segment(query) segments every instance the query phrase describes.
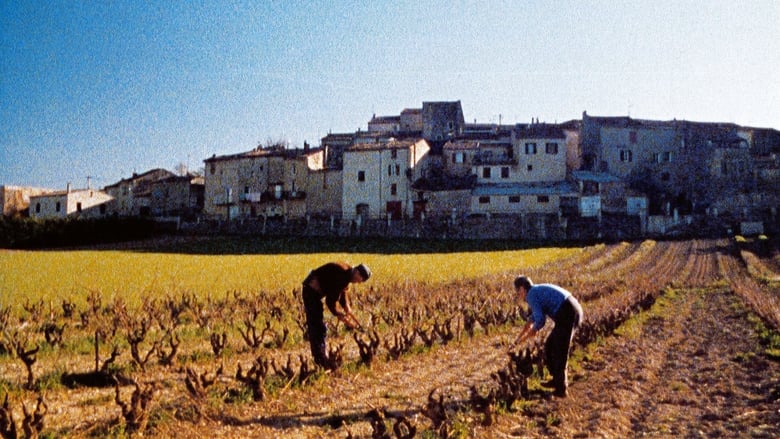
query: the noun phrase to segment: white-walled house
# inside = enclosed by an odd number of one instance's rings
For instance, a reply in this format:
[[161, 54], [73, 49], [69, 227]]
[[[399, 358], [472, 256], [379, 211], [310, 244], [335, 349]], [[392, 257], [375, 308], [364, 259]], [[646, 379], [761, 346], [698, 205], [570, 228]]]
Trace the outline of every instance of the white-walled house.
[[30, 196], [29, 217], [37, 219], [59, 219], [71, 217], [82, 218], [98, 218], [103, 217], [110, 213], [109, 204], [113, 198], [104, 191], [92, 189], [72, 189], [69, 184], [66, 190], [45, 194]]
[[346, 220], [387, 218], [396, 219], [414, 215], [414, 193], [411, 189], [411, 183], [421, 176], [421, 168], [430, 150], [428, 142], [423, 139], [393, 140], [383, 142], [355, 143], [344, 151], [342, 197], [342, 218]]

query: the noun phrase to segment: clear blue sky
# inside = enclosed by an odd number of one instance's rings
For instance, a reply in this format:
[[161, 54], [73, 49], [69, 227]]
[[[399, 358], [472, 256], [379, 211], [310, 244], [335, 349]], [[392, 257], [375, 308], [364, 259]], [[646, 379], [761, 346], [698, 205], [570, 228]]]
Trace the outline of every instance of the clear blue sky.
[[365, 129], [372, 115], [397, 115], [405, 108], [420, 108], [423, 101], [461, 100], [466, 121], [517, 123], [537, 118], [551, 123], [580, 118], [584, 109], [591, 115], [729, 122], [753, 126], [780, 128], [780, 1], [671, 0], [609, 1], [389, 1], [385, 2], [219, 1], [0, 1], [0, 184], [63, 188], [69, 182], [82, 189], [90, 175], [96, 188], [153, 168], [173, 169], [182, 162], [197, 170], [209, 156], [247, 151], [268, 140], [288, 139], [292, 146], [317, 145], [326, 133]]

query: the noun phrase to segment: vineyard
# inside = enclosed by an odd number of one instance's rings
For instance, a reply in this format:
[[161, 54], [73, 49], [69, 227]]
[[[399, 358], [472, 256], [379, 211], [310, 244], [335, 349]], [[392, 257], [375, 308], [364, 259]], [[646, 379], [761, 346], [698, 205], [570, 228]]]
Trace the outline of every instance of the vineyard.
[[[0, 308], [0, 433], [5, 437], [103, 437], [107, 436], [411, 438], [478, 437], [712, 437], [716, 436], [779, 437], [780, 429], [780, 256], [776, 248], [752, 246], [726, 239], [709, 240], [622, 242], [551, 254], [542, 264], [519, 264], [511, 270], [464, 277], [451, 269], [447, 281], [397, 277], [383, 283], [381, 271], [352, 292], [353, 308], [366, 331], [349, 332], [328, 314], [328, 344], [340, 367], [330, 372], [315, 367], [309, 354], [299, 284], [277, 293], [234, 291], [216, 297], [181, 290], [142, 298], [137, 304], [93, 290], [80, 300], [30, 300]], [[576, 335], [571, 361], [569, 398], [555, 398], [539, 384], [546, 379], [541, 363], [543, 335], [527, 346], [508, 345], [525, 319], [525, 310], [513, 294], [512, 279], [522, 272], [538, 283], [556, 283], [572, 291], [582, 304], [586, 318]]]

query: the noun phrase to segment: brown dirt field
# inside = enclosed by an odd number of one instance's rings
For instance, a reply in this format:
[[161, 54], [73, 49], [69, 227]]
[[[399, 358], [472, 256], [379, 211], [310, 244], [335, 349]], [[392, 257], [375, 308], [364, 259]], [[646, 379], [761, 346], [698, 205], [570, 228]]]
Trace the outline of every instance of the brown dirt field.
[[[504, 412], [492, 427], [473, 427], [467, 437], [581, 437], [753, 437], [776, 438], [780, 433], [780, 363], [762, 358], [758, 340], [739, 301], [726, 290], [687, 290], [658, 304], [630, 335], [611, 336], [592, 347], [572, 367], [572, 382], [567, 399], [553, 398], [547, 391], [532, 387], [532, 397], [513, 412]], [[466, 400], [468, 386], [487, 380], [489, 373], [504, 365], [503, 334], [477, 341], [438, 347], [427, 355], [408, 357], [396, 362], [383, 362], [368, 373], [348, 376], [333, 376], [319, 389], [294, 392], [270, 403], [246, 407], [247, 412], [235, 415], [240, 425], [209, 424], [191, 429], [190, 433], [220, 437], [349, 437], [370, 437], [372, 429], [363, 417], [373, 406], [404, 414], [421, 428], [430, 428], [430, 421], [419, 413], [431, 388], [441, 388], [455, 404]], [[326, 424], [336, 414], [343, 416], [347, 425], [334, 429]]]
[[[374, 408], [384, 409], [390, 419], [402, 415], [418, 429], [418, 437], [433, 437], [430, 420], [421, 413], [430, 392], [436, 388], [453, 416], [453, 431], [462, 437], [493, 438], [753, 437], [780, 438], [780, 362], [766, 356], [753, 319], [740, 295], [733, 293], [719, 272], [717, 245], [709, 240], [663, 245], [685, 255], [674, 275], [676, 289], [663, 294], [652, 307], [624, 323], [615, 334], [600, 338], [586, 346], [576, 346], [571, 358], [569, 398], [559, 399], [540, 387], [536, 376], [530, 382], [531, 397], [500, 410], [493, 426], [480, 425], [481, 416], [468, 408], [469, 387], [491, 384], [490, 374], [507, 365], [507, 343], [516, 331], [499, 330], [457, 340], [393, 360], [377, 359], [371, 368], [338, 371], [319, 378], [303, 387], [285, 387], [279, 394], [260, 402], [223, 403], [224, 394], [196, 404], [186, 394], [182, 369], [146, 375], [159, 385], [147, 437], [251, 437], [324, 438], [371, 437], [373, 429], [366, 414]], [[45, 431], [68, 437], [95, 437], [118, 434], [120, 411], [114, 400], [114, 389], [55, 390], [45, 394], [49, 408]], [[593, 266], [620, 266], [626, 255], [634, 254], [639, 246], [623, 244], [594, 255]], [[254, 356], [245, 353], [231, 355], [225, 365], [225, 375], [219, 379], [223, 389], [235, 388], [236, 362], [246, 367]], [[346, 343], [349, 362], [358, 357], [354, 342], [345, 336], [329, 338], [329, 344]], [[61, 370], [83, 369], [78, 359], [61, 358]], [[2, 375], [24, 376], [24, 368], [15, 361]], [[128, 401], [132, 387], [122, 387], [122, 398]], [[745, 269], [730, 275], [746, 276]], [[18, 420], [22, 409], [17, 406], [15, 413]], [[587, 317], [589, 305], [582, 303]]]

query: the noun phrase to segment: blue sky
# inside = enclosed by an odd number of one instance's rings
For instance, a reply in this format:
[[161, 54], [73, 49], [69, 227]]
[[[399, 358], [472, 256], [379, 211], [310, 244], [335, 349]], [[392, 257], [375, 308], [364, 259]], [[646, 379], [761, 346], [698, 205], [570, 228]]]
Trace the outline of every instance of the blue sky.
[[88, 175], [96, 188], [153, 168], [173, 169], [182, 162], [197, 170], [209, 156], [247, 151], [269, 140], [288, 140], [292, 146], [315, 145], [328, 133], [365, 129], [370, 116], [399, 114], [404, 108], [420, 108], [423, 101], [461, 100], [466, 121], [516, 123], [532, 119], [556, 123], [581, 117], [583, 110], [592, 115], [727, 122], [780, 129], [780, 2], [776, 0], [732, 1], [422, 1], [365, 2], [241, 1], [59, 1], [49, 2], [0, 0], [0, 184], [57, 188], [86, 186]]

